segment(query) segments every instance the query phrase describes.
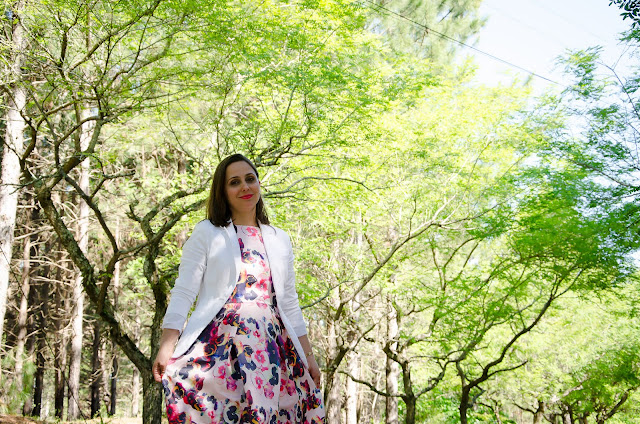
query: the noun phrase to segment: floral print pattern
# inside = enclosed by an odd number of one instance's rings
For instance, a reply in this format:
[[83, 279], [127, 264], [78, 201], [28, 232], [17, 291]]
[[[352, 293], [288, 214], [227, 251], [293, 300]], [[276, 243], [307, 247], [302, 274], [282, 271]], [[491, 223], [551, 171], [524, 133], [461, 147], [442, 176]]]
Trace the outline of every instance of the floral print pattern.
[[234, 424], [238, 423], [265, 424], [324, 424], [324, 409], [320, 392], [298, 354], [279, 314], [264, 245], [259, 227], [236, 226], [244, 267], [241, 271], [237, 285], [225, 304], [184, 355], [171, 359], [164, 374], [163, 383], [169, 424], [198, 423]]

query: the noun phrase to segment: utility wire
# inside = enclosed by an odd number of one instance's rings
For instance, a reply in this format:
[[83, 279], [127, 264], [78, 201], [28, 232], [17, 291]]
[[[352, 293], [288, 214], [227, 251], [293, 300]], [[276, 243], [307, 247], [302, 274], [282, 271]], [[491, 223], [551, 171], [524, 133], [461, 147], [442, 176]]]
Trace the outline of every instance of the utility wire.
[[517, 24], [521, 26], [526, 27], [536, 33], [540, 36], [561, 46], [565, 49], [569, 48], [565, 43], [553, 36], [531, 25], [527, 22], [517, 18], [499, 9], [486, 4], [485, 7], [492, 10], [497, 13]]
[[377, 11], [383, 11], [387, 12], [387, 15], [392, 15], [405, 20], [415, 25], [433, 33], [446, 40], [456, 43], [461, 46], [471, 49], [494, 60], [525, 72], [533, 76], [547, 81], [564, 88], [571, 88], [520, 66], [501, 58], [472, 46], [433, 29], [408, 17], [389, 9], [370, 0], [364, 0], [372, 6], [368, 6]]
[[599, 40], [604, 43], [606, 43], [602, 36], [595, 33], [588, 29], [582, 25], [578, 25], [567, 18], [563, 15], [554, 10], [555, 4], [553, 6], [546, 4], [541, 5], [539, 1], [529, 1], [527, 2], [533, 5], [533, 6], [546, 13], [549, 13], [554, 15], [568, 24], [579, 30], [591, 35]]

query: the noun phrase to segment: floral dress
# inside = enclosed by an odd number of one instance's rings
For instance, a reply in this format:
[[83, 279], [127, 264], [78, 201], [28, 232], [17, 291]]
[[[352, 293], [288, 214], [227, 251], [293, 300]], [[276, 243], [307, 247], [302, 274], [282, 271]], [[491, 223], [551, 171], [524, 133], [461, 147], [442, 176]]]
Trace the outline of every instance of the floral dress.
[[267, 257], [259, 227], [236, 226], [244, 267], [241, 271], [238, 282], [228, 300], [188, 350], [182, 355], [169, 361], [163, 380], [169, 424], [185, 423], [230, 424], [242, 423], [261, 424], [320, 424], [324, 422], [324, 411], [320, 392], [298, 354], [279, 314]]

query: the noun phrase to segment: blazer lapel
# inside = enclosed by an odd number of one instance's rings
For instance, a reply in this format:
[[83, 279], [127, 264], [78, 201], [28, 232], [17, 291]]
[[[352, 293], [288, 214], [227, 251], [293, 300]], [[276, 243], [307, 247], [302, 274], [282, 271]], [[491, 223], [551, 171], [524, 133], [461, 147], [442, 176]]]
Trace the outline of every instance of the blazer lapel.
[[236, 273], [236, 277], [235, 281], [237, 281], [239, 277], [240, 270], [242, 269], [242, 260], [240, 246], [238, 241], [238, 237], [235, 230], [234, 226], [232, 222], [227, 225], [226, 229], [229, 240], [230, 245], [228, 245], [232, 252], [234, 260]]
[[278, 242], [279, 242], [274, 228], [259, 223], [260, 226], [262, 237], [269, 262], [272, 280], [277, 295], [281, 293], [282, 285], [282, 273], [280, 259], [280, 251]]

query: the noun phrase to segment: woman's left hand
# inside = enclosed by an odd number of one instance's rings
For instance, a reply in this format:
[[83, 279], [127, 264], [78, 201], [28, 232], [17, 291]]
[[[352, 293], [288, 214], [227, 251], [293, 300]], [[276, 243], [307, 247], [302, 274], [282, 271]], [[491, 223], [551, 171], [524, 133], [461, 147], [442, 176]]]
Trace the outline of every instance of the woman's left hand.
[[321, 377], [321, 373], [318, 365], [312, 352], [312, 348], [309, 341], [308, 336], [305, 334], [299, 337], [299, 341], [302, 348], [302, 353], [306, 356], [308, 364], [308, 368], [311, 376], [313, 380], [318, 388], [320, 387]]
[[308, 361], [309, 372], [310, 372], [312, 378], [315, 383], [317, 388], [320, 388], [321, 378], [321, 373], [319, 367], [315, 358], [313, 355], [309, 355], [311, 356], [307, 357]]

